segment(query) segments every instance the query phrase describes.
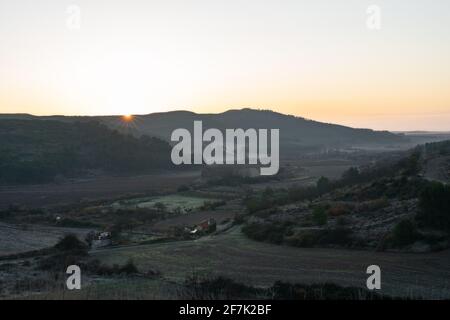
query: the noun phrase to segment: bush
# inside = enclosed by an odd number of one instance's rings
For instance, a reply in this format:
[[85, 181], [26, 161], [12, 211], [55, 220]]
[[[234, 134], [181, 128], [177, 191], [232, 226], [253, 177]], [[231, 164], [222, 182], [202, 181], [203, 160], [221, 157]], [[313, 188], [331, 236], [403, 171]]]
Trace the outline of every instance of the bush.
[[[105, 275], [109, 276], [127, 274], [125, 275], [139, 274], [139, 271], [131, 259], [127, 261], [126, 265], [120, 266], [116, 264], [112, 266], [104, 265], [106, 264], [101, 264], [99, 260], [95, 259], [96, 260], [91, 260], [86, 263], [84, 267], [88, 272], [99, 275]], [[154, 275], [158, 274], [154, 271]]]
[[410, 220], [403, 220], [398, 223], [394, 228], [392, 234], [392, 243], [394, 246], [401, 247], [411, 244], [418, 240], [419, 240], [420, 236], [418, 232], [415, 224]]
[[297, 247], [312, 247], [316, 245], [317, 243], [317, 232], [307, 230], [305, 231], [300, 231], [287, 238], [286, 241], [289, 245]]
[[49, 270], [62, 271], [70, 265], [80, 265], [85, 257], [88, 255], [88, 246], [77, 238], [74, 234], [68, 234], [55, 245], [53, 251], [50, 255], [43, 258], [39, 261], [38, 267], [42, 270]]
[[347, 228], [341, 227], [338, 228], [323, 230], [320, 233], [318, 237], [318, 244], [325, 245], [341, 245], [346, 246], [352, 244], [351, 230]]
[[288, 232], [289, 224], [283, 223], [253, 223], [245, 225], [242, 229], [242, 232], [247, 236], [252, 239], [259, 241], [264, 241], [276, 244], [279, 244], [283, 243], [285, 234]]
[[342, 180], [343, 180], [349, 183], [354, 183], [359, 182], [360, 178], [360, 171], [357, 169], [359, 168], [351, 167], [349, 169], [345, 171], [342, 175]]
[[298, 231], [293, 235], [286, 238], [286, 243], [293, 246], [300, 247], [312, 247], [322, 245], [326, 246], [329, 245], [338, 245], [347, 246], [352, 244], [353, 240], [351, 236], [351, 230], [343, 227], [339, 227], [334, 229], [318, 230], [304, 230]]
[[62, 252], [75, 252], [79, 254], [87, 254], [87, 252], [88, 246], [83, 242], [78, 239], [76, 235], [72, 234], [69, 234], [65, 236], [53, 247], [56, 249]]
[[320, 206], [313, 208], [312, 218], [313, 222], [317, 225], [322, 226], [326, 224], [327, 224], [328, 218], [325, 207]]
[[126, 264], [119, 269], [120, 273], [129, 274], [138, 274], [139, 272], [133, 261], [130, 259], [129, 259]]
[[331, 190], [332, 188], [332, 186], [329, 179], [325, 177], [322, 176], [317, 182], [316, 186], [318, 191], [320, 194], [325, 193]]

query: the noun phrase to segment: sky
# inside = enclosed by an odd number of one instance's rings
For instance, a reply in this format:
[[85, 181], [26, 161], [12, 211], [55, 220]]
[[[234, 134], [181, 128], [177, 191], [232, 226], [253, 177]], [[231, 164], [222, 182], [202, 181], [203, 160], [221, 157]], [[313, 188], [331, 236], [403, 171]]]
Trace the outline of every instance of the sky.
[[[450, 131], [450, 1], [446, 0], [314, 0], [221, 0], [70, 0], [0, 0], [0, 113], [29, 113], [39, 115], [73, 115], [144, 114], [174, 110], [187, 110], [212, 113], [247, 107], [267, 109], [325, 122], [378, 129]], [[372, 11], [373, 5], [378, 11], [378, 17]]]

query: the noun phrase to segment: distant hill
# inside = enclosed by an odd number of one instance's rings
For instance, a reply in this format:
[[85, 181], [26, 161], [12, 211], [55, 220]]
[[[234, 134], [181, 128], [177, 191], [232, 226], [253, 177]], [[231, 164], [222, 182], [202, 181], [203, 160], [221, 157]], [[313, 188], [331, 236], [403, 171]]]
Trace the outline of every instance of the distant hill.
[[409, 138], [402, 134], [398, 134], [386, 131], [376, 131], [369, 129], [357, 129], [340, 125], [325, 123], [266, 110], [242, 109], [240, 110], [231, 110], [216, 114], [199, 114], [187, 111], [176, 111], [136, 116], [133, 123], [126, 126], [120, 116], [70, 117], [59, 116], [43, 117], [34, 117], [26, 114], [8, 115], [0, 115], [0, 120], [4, 117], [22, 119], [38, 119], [55, 120], [68, 122], [97, 120], [114, 129], [137, 136], [145, 135], [157, 137], [169, 141], [173, 130], [179, 128], [185, 128], [191, 131], [194, 120], [202, 120], [204, 129], [211, 128], [217, 128], [223, 130], [227, 128], [240, 128], [244, 129], [253, 128], [276, 128], [280, 129], [280, 141], [282, 156], [289, 153], [309, 150], [315, 152], [326, 149], [337, 149], [353, 147], [365, 147], [394, 146], [405, 145], [411, 142]]
[[[368, 129], [356, 129], [344, 126], [319, 122], [271, 111], [248, 109], [241, 110], [232, 110], [217, 114], [200, 114], [184, 111], [178, 111], [138, 116], [136, 120], [136, 128], [131, 131], [137, 134], [145, 134], [160, 137], [168, 141], [173, 130], [177, 128], [192, 128], [194, 120], [202, 120], [204, 128], [216, 128], [220, 129], [233, 128], [241, 128], [245, 129], [252, 128], [280, 128], [280, 144], [292, 148], [339, 148], [382, 145], [396, 145], [408, 142], [408, 138], [400, 134], [396, 134], [386, 131], [376, 131]], [[114, 128], [119, 128], [123, 126], [117, 117], [101, 117], [103, 122]]]
[[59, 176], [77, 176], [90, 172], [126, 173], [145, 172], [166, 168], [170, 166], [170, 147], [168, 143], [159, 139], [142, 136], [138, 138], [112, 130], [103, 124], [91, 121], [87, 122], [65, 122], [50, 120], [23, 120], [10, 118], [0, 118], [0, 184], [15, 184], [48, 182]]

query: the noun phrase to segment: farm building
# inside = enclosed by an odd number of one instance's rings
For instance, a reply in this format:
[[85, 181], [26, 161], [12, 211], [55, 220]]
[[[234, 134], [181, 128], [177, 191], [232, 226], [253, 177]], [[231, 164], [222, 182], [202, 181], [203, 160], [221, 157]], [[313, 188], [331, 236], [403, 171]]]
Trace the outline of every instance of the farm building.
[[196, 225], [192, 231], [189, 233], [193, 234], [202, 233], [207, 233], [212, 232], [216, 230], [216, 222], [214, 218], [210, 218], [203, 221]]

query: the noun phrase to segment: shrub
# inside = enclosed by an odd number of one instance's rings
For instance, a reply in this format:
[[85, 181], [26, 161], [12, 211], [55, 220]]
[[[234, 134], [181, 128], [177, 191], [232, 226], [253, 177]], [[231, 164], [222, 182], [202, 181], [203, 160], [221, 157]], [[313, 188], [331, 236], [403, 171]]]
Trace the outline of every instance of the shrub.
[[288, 232], [289, 225], [284, 223], [251, 223], [246, 225], [242, 228], [242, 232], [247, 236], [252, 239], [259, 241], [264, 241], [276, 244], [280, 244], [283, 242], [285, 234]]
[[83, 254], [87, 254], [87, 249], [88, 249], [87, 245], [78, 239], [76, 235], [72, 234], [69, 234], [65, 236], [53, 247], [58, 250], [64, 252], [75, 252], [80, 254], [85, 253]]
[[329, 179], [325, 177], [322, 176], [317, 182], [316, 186], [318, 191], [320, 194], [325, 193], [331, 190], [332, 188], [332, 186]]
[[410, 220], [403, 220], [398, 223], [394, 228], [392, 234], [392, 244], [395, 246], [402, 247], [413, 243], [419, 239], [420, 237], [415, 224]]
[[290, 245], [298, 247], [312, 247], [320, 245], [341, 245], [346, 246], [351, 244], [353, 240], [351, 236], [351, 230], [343, 227], [339, 227], [334, 229], [318, 230], [304, 230], [298, 231], [293, 235], [287, 238], [286, 242]]
[[139, 273], [138, 268], [137, 268], [132, 260], [133, 259], [129, 259], [126, 264], [119, 269], [120, 273], [131, 274], [137, 274]]
[[317, 242], [317, 232], [309, 231], [311, 230], [307, 230], [305, 231], [301, 231], [297, 232], [291, 236], [286, 239], [287, 243], [292, 246], [301, 247], [313, 247]]
[[349, 245], [352, 243], [351, 230], [347, 228], [341, 227], [340, 227], [333, 229], [321, 230], [317, 240], [318, 244], [327, 245], [342, 245], [344, 246]]
[[[127, 261], [126, 265], [120, 266], [116, 264], [112, 266], [104, 265], [106, 264], [101, 264], [99, 260], [95, 259], [96, 260], [91, 260], [87, 262], [84, 266], [87, 271], [94, 274], [101, 275], [118, 275], [125, 274], [129, 275], [134, 274], [139, 274], [139, 271], [131, 259]], [[155, 271], [154, 275], [158, 274]]]
[[312, 218], [313, 222], [317, 225], [322, 226], [326, 224], [327, 224], [328, 218], [325, 207], [320, 206], [313, 208]]
[[349, 169], [345, 171], [342, 175], [342, 180], [343, 180], [349, 183], [355, 183], [359, 181], [360, 179], [360, 171], [357, 169], [359, 168], [351, 167]]

